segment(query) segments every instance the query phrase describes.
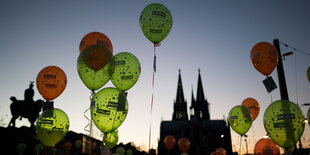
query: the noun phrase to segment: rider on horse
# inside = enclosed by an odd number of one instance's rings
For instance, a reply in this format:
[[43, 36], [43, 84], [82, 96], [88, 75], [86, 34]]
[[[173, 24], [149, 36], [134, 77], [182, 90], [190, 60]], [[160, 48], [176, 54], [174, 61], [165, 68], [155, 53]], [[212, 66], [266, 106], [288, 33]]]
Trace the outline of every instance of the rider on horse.
[[16, 97], [12, 96], [10, 99], [12, 102], [10, 106], [12, 117], [12, 118], [8, 126], [12, 126], [11, 125], [15, 127], [15, 120], [20, 117], [20, 121], [23, 118], [28, 118], [32, 128], [34, 127], [34, 123], [38, 116], [42, 108], [43, 102], [43, 100], [39, 100], [35, 101], [33, 100], [34, 94], [33, 86], [33, 82], [31, 81], [29, 88], [26, 89], [24, 95], [24, 101], [22, 100], [17, 100]]
[[34, 103], [33, 97], [34, 97], [33, 83], [35, 82], [31, 81], [30, 80], [29, 88], [25, 90], [24, 96], [24, 100], [27, 104], [31, 104]]

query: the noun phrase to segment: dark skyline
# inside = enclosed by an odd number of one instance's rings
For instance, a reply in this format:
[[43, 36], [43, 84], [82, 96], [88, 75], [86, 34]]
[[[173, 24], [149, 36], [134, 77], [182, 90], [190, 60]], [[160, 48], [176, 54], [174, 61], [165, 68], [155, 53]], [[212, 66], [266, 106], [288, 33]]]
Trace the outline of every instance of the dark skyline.
[[[34, 0], [30, 2], [17, 0], [15, 1], [4, 1], [0, 6], [0, 50], [1, 54], [0, 63], [1, 80], [0, 107], [1, 117], [9, 116], [5, 119], [8, 124], [10, 118], [9, 105], [11, 95], [23, 100], [24, 91], [28, 86], [30, 81], [35, 81], [36, 77], [40, 70], [49, 65], [56, 65], [63, 69], [67, 76], [68, 81], [67, 86], [63, 93], [54, 100], [54, 106], [66, 112], [70, 120], [70, 129], [76, 132], [86, 133], [83, 128], [88, 124], [83, 114], [90, 104], [89, 100], [90, 92], [79, 78], [76, 67], [79, 53], [79, 43], [83, 36], [90, 32], [98, 31], [103, 33], [109, 37], [113, 45], [113, 55], [124, 51], [133, 53], [139, 60], [141, 64], [141, 74], [139, 80], [128, 92], [128, 99], [129, 109], [127, 117], [119, 129], [120, 143], [132, 142], [147, 149], [150, 119], [152, 120], [152, 147], [157, 149], [157, 140], [159, 136], [159, 125], [161, 120], [171, 120], [178, 78], [178, 70], [181, 69], [183, 87], [185, 100], [190, 101], [191, 97], [191, 89], [197, 90], [198, 68], [200, 70], [205, 96], [210, 104], [210, 119], [221, 119], [228, 116], [229, 110], [236, 105], [240, 105], [245, 98], [250, 97], [255, 98], [261, 106], [261, 111], [249, 132], [249, 149], [266, 133], [263, 126], [263, 114], [268, 105], [273, 101], [280, 99], [278, 88], [268, 95], [262, 82], [266, 77], [256, 71], [251, 62], [250, 57], [251, 48], [257, 43], [263, 41], [271, 43], [276, 38], [292, 47], [310, 53], [310, 19], [310, 2], [306, 0], [296, 1], [266, 1], [187, 1], [183, 0], [159, 1], [144, 1], [140, 0], [126, 1], [62, 1]], [[153, 2], [163, 3], [172, 13], [173, 23], [171, 31], [156, 50], [157, 58], [157, 71], [155, 75], [155, 84], [152, 90], [153, 46], [142, 33], [139, 24], [139, 16], [144, 7]], [[310, 102], [310, 86], [306, 76], [306, 71], [310, 64], [310, 56], [286, 47], [281, 44], [282, 53], [291, 51], [295, 53], [285, 58], [283, 62], [290, 101], [300, 104]], [[232, 142], [239, 151], [239, 136], [232, 131]], [[309, 125], [305, 127], [304, 138], [309, 144], [310, 136]], [[150, 118], [150, 106], [152, 91], [154, 95], [154, 101], [152, 118]], [[29, 125], [25, 119], [21, 121], [16, 121], [17, 126]], [[35, 87], [35, 99], [43, 99]], [[271, 75], [278, 85], [277, 74], [275, 70]], [[309, 107], [301, 107], [302, 111], [306, 113]], [[112, 87], [113, 83], [109, 82], [104, 87]]]

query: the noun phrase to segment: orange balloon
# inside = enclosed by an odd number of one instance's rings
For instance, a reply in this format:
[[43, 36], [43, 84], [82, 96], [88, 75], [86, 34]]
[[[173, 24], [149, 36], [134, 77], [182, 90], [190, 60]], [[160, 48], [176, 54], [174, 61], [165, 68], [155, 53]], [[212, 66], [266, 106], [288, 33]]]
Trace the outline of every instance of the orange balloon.
[[80, 43], [80, 45], [79, 49], [81, 53], [86, 47], [93, 45], [100, 45], [106, 47], [111, 52], [113, 52], [113, 49], [112, 44], [110, 40], [105, 34], [98, 32], [91, 32], [87, 34], [82, 38], [82, 39]]
[[42, 69], [37, 76], [36, 82], [37, 88], [42, 97], [47, 100], [52, 100], [56, 98], [63, 92], [66, 87], [67, 82], [67, 78], [65, 72], [60, 68], [56, 66], [49, 66]]
[[72, 145], [72, 143], [68, 141], [65, 143], [65, 149], [69, 151], [71, 149]]
[[216, 152], [221, 152], [225, 155], [226, 155], [226, 150], [222, 147], [220, 147], [216, 149]]
[[164, 142], [165, 145], [168, 150], [171, 150], [174, 146], [176, 142], [176, 138], [175, 140], [174, 136], [169, 135], [165, 137]]
[[251, 60], [253, 65], [256, 69], [257, 70], [264, 75], [268, 76], [269, 75], [272, 73], [276, 66], [277, 66], [279, 57], [276, 48], [271, 44], [267, 42], [259, 42], [261, 43], [257, 43], [252, 49], [250, 55]]
[[190, 141], [186, 138], [182, 137], [184, 138], [179, 139], [178, 144], [178, 146], [182, 153], [183, 152], [184, 154], [184, 152], [188, 152], [187, 151], [190, 147]]
[[225, 153], [225, 154], [223, 152], [217, 151], [212, 152], [210, 155], [224, 155], [226, 154], [226, 150]]
[[88, 67], [96, 71], [100, 70], [101, 69], [107, 65], [110, 61], [111, 60], [113, 55], [112, 54], [108, 49], [103, 46], [99, 45], [91, 45], [84, 49], [83, 52], [80, 53], [83, 61]]
[[255, 155], [280, 155], [280, 151], [279, 147], [270, 139], [268, 138], [264, 138], [260, 139], [255, 145], [254, 152]]
[[247, 107], [251, 112], [253, 121], [256, 119], [259, 114], [260, 110], [260, 107], [258, 102], [253, 98], [247, 98], [244, 100], [243, 101], [241, 105]]

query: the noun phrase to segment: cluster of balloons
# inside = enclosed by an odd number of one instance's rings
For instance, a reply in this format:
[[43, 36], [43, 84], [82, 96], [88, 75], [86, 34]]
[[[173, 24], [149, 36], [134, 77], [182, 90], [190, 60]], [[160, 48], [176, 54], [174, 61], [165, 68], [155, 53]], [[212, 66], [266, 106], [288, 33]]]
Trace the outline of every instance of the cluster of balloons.
[[121, 146], [117, 148], [115, 153], [112, 153], [112, 155], [126, 155], [124, 154], [129, 155], [133, 155], [133, 151], [130, 149], [126, 150], [122, 147]]
[[[52, 146], [58, 143], [66, 135], [69, 128], [69, 119], [65, 112], [59, 109], [55, 108], [51, 108], [44, 111], [39, 117], [36, 122], [36, 132], [39, 139], [42, 144], [46, 146]], [[41, 70], [37, 76], [36, 82], [37, 88], [39, 92], [45, 100], [50, 101], [48, 100], [53, 100], [59, 96], [63, 92], [66, 87], [67, 82], [67, 78], [65, 72], [60, 68], [56, 66], [47, 66]]]
[[[179, 150], [183, 153], [186, 153], [190, 147], [190, 142], [187, 138], [183, 137], [181, 138], [180, 138], [178, 142], [178, 146]], [[165, 137], [164, 142], [165, 147], [169, 150], [170, 150], [175, 146], [176, 140], [174, 136], [170, 135], [169, 135]]]
[[80, 54], [77, 63], [77, 67], [78, 73], [82, 81], [88, 89], [94, 91], [99, 89], [105, 85], [110, 79], [116, 88], [122, 91], [126, 91], [132, 87], [137, 81], [139, 77], [141, 71], [140, 64], [139, 60], [132, 54], [128, 52], [122, 52], [117, 54], [113, 57], [113, 51], [112, 44], [110, 40], [107, 36], [100, 32], [90, 32], [83, 37], [80, 43]]
[[287, 150], [294, 146], [299, 140], [301, 137], [304, 131], [305, 123], [305, 118], [302, 112], [299, 107], [294, 103], [290, 101], [286, 100], [277, 100], [268, 106], [264, 114], [264, 126], [267, 133], [270, 138], [278, 145], [283, 148]]
[[237, 133], [241, 135], [242, 136], [246, 134], [250, 128], [252, 124], [252, 123], [257, 117], [259, 115], [260, 109], [259, 103], [253, 98], [249, 97], [249, 98], [244, 99], [241, 104], [242, 105], [238, 105], [232, 108], [229, 113], [228, 120], [232, 129]]
[[140, 75], [141, 69], [139, 60], [132, 54], [128, 52], [122, 52], [117, 54], [113, 57], [113, 51], [112, 44], [110, 40], [107, 36], [100, 32], [90, 32], [81, 39], [80, 46], [80, 54], [78, 58], [77, 64], [77, 68], [80, 78], [87, 88], [93, 91], [100, 89], [103, 86], [110, 80], [118, 90], [126, 91], [132, 87], [137, 81]]
[[[129, 90], [138, 80], [140, 75], [141, 69], [139, 60], [132, 54], [128, 52], [121, 52], [113, 56], [113, 47], [109, 38], [101, 32], [90, 32], [83, 37], [80, 43], [80, 54], [77, 63], [77, 70], [80, 78], [87, 88], [93, 92], [91, 100], [90, 109], [92, 119], [97, 128], [105, 135], [103, 139], [104, 144], [111, 149], [117, 144], [118, 138], [118, 134], [115, 130], [122, 124], [126, 117], [128, 112], [128, 103], [125, 91]], [[102, 88], [109, 80], [113, 83], [114, 87]], [[95, 93], [100, 87], [102, 89]]]
[[[36, 144], [34, 148], [35, 154], [39, 155], [40, 154], [44, 151], [44, 145], [40, 143], [38, 144]], [[54, 147], [51, 147], [47, 148], [49, 152], [53, 155], [55, 155], [57, 153], [57, 149]]]
[[80, 43], [80, 54], [78, 58], [77, 64], [77, 68], [80, 78], [87, 88], [94, 91], [100, 88], [107, 83], [110, 79], [114, 71], [114, 65], [112, 59], [112, 53], [113, 48], [110, 40], [107, 36], [102, 33], [98, 32], [90, 32], [83, 37]]
[[266, 76], [270, 75], [278, 64], [278, 60], [279, 58], [277, 50], [273, 45], [267, 42], [260, 42], [255, 45], [254, 46], [251, 51], [250, 56], [252, 63], [256, 70], [260, 72], [262, 74]]
[[[256, 146], [264, 148], [260, 148], [260, 154], [264, 154], [263, 151], [268, 151], [274, 154], [279, 154], [278, 148], [274, 147], [277, 149], [277, 153], [273, 152], [269, 145], [275, 146], [277, 144], [279, 146], [287, 150], [291, 150], [303, 134], [304, 128], [304, 116], [302, 112], [298, 106], [292, 102], [287, 100], [278, 100], [269, 105], [264, 114], [264, 126], [267, 134], [271, 139], [261, 139]], [[273, 71], [278, 63], [279, 57], [277, 49], [271, 44], [267, 42], [259, 42], [252, 48], [250, 56], [253, 65], [262, 75], [269, 76]], [[256, 117], [256, 112], [255, 108], [251, 109], [248, 105], [248, 108], [251, 110], [253, 121]], [[307, 77], [310, 82], [310, 66], [307, 71]], [[271, 140], [275, 143], [275, 144], [271, 144]], [[241, 104], [245, 107], [247, 105]], [[253, 107], [256, 105], [252, 105]], [[266, 146], [268, 143], [268, 147]], [[259, 107], [258, 110], [259, 113]]]
[[[69, 141], [67, 141], [64, 143], [64, 147], [67, 152], [67, 154], [71, 154], [69, 153], [72, 148], [73, 144]], [[76, 149], [78, 149], [82, 146], [82, 142], [79, 138], [78, 140], [75, 140], [74, 145]]]
[[256, 142], [254, 149], [254, 154], [259, 155], [280, 155], [280, 150], [278, 146], [270, 139], [268, 138], [264, 138], [260, 139], [260, 140]]

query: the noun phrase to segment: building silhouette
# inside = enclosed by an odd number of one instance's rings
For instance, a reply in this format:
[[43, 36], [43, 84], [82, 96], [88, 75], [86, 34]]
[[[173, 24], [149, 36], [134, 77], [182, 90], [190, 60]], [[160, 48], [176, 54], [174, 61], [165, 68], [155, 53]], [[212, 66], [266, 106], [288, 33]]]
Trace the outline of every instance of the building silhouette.
[[[190, 142], [190, 147], [187, 153], [194, 155], [200, 155], [204, 154], [208, 155], [213, 152], [218, 148], [221, 147], [225, 148], [227, 154], [232, 154], [232, 147], [231, 142], [230, 127], [228, 123], [224, 120], [210, 120], [209, 104], [204, 94], [200, 72], [200, 69], [198, 73], [198, 84], [197, 88], [196, 99], [194, 96], [193, 89], [192, 91], [190, 111], [190, 119], [188, 115], [187, 103], [184, 97], [183, 89], [180, 69], [179, 72], [178, 83], [177, 88], [176, 99], [173, 105], [174, 109], [171, 121], [162, 121], [160, 127], [160, 138], [158, 142], [158, 155], [171, 154], [180, 154], [182, 153], [178, 147], [178, 140], [183, 137], [187, 138]], [[170, 151], [165, 147], [164, 140], [167, 135], [175, 136], [176, 142], [174, 146]]]

